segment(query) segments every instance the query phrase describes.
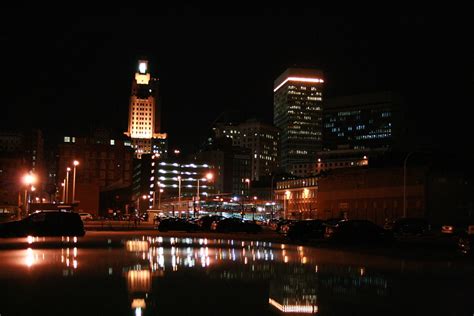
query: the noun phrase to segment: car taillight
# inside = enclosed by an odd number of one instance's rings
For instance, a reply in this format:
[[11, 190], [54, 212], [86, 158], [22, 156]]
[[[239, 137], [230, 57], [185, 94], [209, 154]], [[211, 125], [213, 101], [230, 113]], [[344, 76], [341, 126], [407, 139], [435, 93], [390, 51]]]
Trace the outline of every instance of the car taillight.
[[469, 235], [474, 234], [474, 225], [469, 225], [468, 228], [468, 233]]

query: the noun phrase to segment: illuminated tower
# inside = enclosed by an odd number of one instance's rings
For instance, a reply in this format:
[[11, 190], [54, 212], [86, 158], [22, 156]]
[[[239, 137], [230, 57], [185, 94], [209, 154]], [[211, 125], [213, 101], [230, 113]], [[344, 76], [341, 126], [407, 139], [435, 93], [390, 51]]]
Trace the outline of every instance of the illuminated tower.
[[153, 153], [162, 155], [166, 155], [166, 133], [160, 133], [160, 110], [158, 107], [158, 79], [151, 77], [148, 67], [148, 60], [139, 60], [138, 65], [138, 70], [135, 75], [132, 85], [129, 109], [129, 116], [128, 131], [124, 133], [131, 138], [131, 144], [135, 151], [135, 157], [140, 158], [142, 154], [149, 153]]
[[315, 162], [316, 156], [316, 152], [322, 149], [322, 130], [323, 114], [322, 110], [323, 86], [324, 81], [322, 71], [311, 69], [289, 68], [274, 81], [274, 125], [280, 129], [280, 155], [281, 161], [280, 166], [288, 170], [291, 165], [298, 164]]

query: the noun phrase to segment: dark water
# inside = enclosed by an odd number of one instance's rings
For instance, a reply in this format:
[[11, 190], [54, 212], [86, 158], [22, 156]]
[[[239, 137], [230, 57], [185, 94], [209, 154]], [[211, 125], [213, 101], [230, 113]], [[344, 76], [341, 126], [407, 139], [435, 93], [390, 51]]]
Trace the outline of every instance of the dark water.
[[0, 316], [15, 315], [284, 315], [306, 314], [333, 315], [474, 315], [474, 263], [468, 260], [442, 261], [410, 261], [324, 249], [276, 244], [265, 242], [194, 238], [103, 236], [90, 239], [46, 239], [20, 240], [0, 245]]

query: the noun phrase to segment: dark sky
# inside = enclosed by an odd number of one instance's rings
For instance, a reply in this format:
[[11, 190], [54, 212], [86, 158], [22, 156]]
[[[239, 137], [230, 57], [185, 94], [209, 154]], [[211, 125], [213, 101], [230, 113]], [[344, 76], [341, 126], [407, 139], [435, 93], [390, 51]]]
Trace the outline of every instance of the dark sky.
[[[163, 130], [169, 133], [171, 147], [179, 146], [189, 150], [205, 138], [214, 119], [227, 110], [238, 111], [249, 117], [254, 116], [268, 121], [272, 119], [273, 81], [286, 67], [294, 65], [315, 67], [324, 70], [326, 79], [326, 97], [382, 90], [396, 90], [405, 97], [409, 111], [406, 123], [416, 137], [417, 142], [454, 146], [471, 143], [471, 117], [473, 78], [472, 24], [466, 15], [446, 11], [428, 15], [424, 10], [397, 10], [381, 9], [377, 14], [352, 12], [342, 15], [335, 15], [312, 9], [253, 10], [250, 16], [226, 13], [225, 15], [186, 7], [159, 11], [159, 16], [139, 15], [145, 10], [116, 10], [105, 15], [83, 16], [72, 9], [61, 14], [30, 12], [18, 9], [2, 10], [0, 26], [2, 110], [1, 120], [2, 128], [42, 127], [49, 134], [84, 133], [92, 126], [103, 126], [126, 131], [130, 87], [137, 59], [144, 55], [149, 59], [152, 73], [160, 78], [163, 107]], [[148, 9], [144, 13], [152, 13], [157, 10]]]

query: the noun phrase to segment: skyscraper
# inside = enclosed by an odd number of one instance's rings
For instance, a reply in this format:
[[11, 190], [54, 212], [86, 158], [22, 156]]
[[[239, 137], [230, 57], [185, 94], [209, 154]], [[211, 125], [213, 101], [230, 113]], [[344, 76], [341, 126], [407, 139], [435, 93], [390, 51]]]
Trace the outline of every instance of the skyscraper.
[[322, 131], [323, 113], [322, 109], [323, 91], [323, 72], [313, 69], [289, 68], [278, 77], [274, 83], [274, 125], [280, 129], [280, 153], [281, 161], [280, 166], [287, 169], [293, 164], [314, 162], [316, 158], [316, 152], [322, 149]]
[[138, 70], [135, 75], [132, 85], [129, 109], [129, 118], [128, 131], [124, 133], [131, 138], [131, 144], [135, 151], [135, 157], [140, 158], [142, 154], [151, 153], [163, 155], [166, 154], [166, 133], [160, 133], [160, 110], [158, 106], [158, 79], [151, 77], [147, 60], [139, 60], [138, 65]]

